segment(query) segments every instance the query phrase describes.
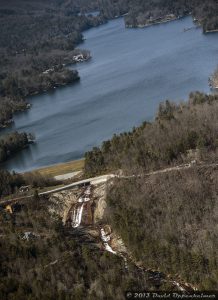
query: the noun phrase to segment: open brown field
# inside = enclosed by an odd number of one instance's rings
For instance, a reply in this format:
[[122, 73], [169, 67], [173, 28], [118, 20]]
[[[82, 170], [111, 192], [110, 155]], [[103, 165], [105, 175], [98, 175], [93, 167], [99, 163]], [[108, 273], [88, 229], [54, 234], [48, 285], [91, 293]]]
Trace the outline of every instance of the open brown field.
[[84, 166], [84, 159], [80, 159], [80, 160], [71, 161], [66, 163], [62, 163], [60, 164], [54, 165], [47, 167], [34, 170], [34, 172], [37, 172], [41, 174], [42, 175], [52, 177], [69, 173], [77, 171], [82, 171]]

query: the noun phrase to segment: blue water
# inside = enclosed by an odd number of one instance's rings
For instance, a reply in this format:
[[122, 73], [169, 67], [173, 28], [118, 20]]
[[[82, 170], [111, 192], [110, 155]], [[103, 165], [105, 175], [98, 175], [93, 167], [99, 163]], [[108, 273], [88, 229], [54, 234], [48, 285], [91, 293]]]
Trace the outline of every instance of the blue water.
[[184, 28], [193, 26], [191, 16], [183, 19], [142, 29], [125, 29], [123, 18], [114, 20], [97, 28], [90, 29], [83, 34], [87, 40], [79, 47], [89, 49], [92, 55], [92, 60], [77, 65], [81, 78], [80, 83], [58, 89], [53, 92], [33, 97], [30, 101], [34, 106], [27, 112], [17, 114], [15, 118], [15, 125], [10, 130], [26, 131], [35, 133], [37, 140], [36, 144], [18, 154], [7, 162], [6, 167], [11, 170], [23, 171], [80, 158], [94, 146], [99, 145], [102, 141], [110, 138], [113, 134], [128, 130], [146, 120], [152, 120], [160, 102], [166, 99], [171, 99], [177, 102], [187, 98], [191, 91], [198, 90], [209, 93], [208, 78], [214, 70], [217, 64], [218, 52], [218, 34], [203, 35], [200, 28], [184, 32]]

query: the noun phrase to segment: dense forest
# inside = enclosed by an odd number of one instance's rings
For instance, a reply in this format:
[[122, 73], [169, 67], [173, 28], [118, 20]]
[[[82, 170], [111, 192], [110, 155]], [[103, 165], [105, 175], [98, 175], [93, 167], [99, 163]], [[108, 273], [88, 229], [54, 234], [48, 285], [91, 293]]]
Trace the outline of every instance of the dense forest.
[[4, 198], [6, 196], [14, 194], [18, 195], [19, 189], [20, 187], [29, 185], [31, 189], [35, 189], [39, 188], [44, 187], [54, 186], [62, 182], [58, 181], [57, 181], [53, 178], [43, 175], [38, 172], [35, 172], [20, 174], [14, 172], [12, 173], [6, 170], [0, 170], [0, 198]]
[[203, 28], [203, 32], [218, 30], [218, 4], [216, 0], [210, 0], [206, 1], [202, 0], [167, 0], [169, 1], [161, 0], [150, 0], [146, 1], [140, 0], [133, 1], [129, 0], [129, 14], [125, 18], [127, 28], [128, 27], [137, 27], [150, 25], [156, 23], [163, 21], [172, 20], [172, 19], [182, 17], [189, 14], [192, 14], [196, 22], [198, 22]]
[[[80, 49], [76, 49], [76, 46], [83, 41], [82, 31], [91, 27], [104, 23], [107, 19], [126, 12], [125, 8], [110, 1], [85, 0], [81, 1], [76, 0], [66, 1], [53, 0], [49, 1], [38, 1], [32, 0], [28, 2], [24, 0], [14, 1], [10, 1], [0, 0], [0, 24], [1, 28], [0, 37], [0, 130], [13, 122], [13, 114], [18, 111], [23, 111], [31, 106], [26, 102], [26, 97], [64, 85], [73, 83], [80, 79], [78, 72], [76, 70], [68, 69], [67, 65], [72, 64], [76, 62], [75, 58], [78, 54], [82, 54], [84, 59], [88, 59], [91, 56], [88, 50]], [[88, 13], [97, 10], [102, 12], [97, 16]], [[4, 154], [2, 157], [6, 158], [9, 156]], [[19, 146], [16, 150], [22, 150]]]
[[34, 141], [34, 137], [31, 134], [14, 132], [15, 133], [11, 133], [0, 138], [0, 163], [4, 161], [15, 153], [27, 147], [28, 147], [28, 145]]
[[[136, 175], [130, 179], [117, 179], [108, 191], [108, 222], [117, 230], [136, 258], [152, 268], [158, 268], [162, 271], [179, 276], [203, 290], [218, 289], [218, 279], [217, 232], [216, 228], [218, 195], [217, 190], [218, 168], [217, 164], [218, 154], [218, 125], [217, 121], [218, 109], [218, 96], [198, 93], [191, 93], [188, 102], [177, 105], [169, 101], [161, 104], [154, 123], [146, 123], [130, 132], [114, 136], [110, 141], [105, 141], [100, 148], [96, 148], [86, 154], [85, 169], [87, 176], [92, 176], [109, 171], [120, 170], [127, 175]], [[157, 170], [177, 166], [189, 165], [190, 161], [194, 163], [192, 167], [148, 176], [147, 173]]]
[[209, 156], [213, 157], [216, 153], [217, 149], [217, 140], [218, 136], [217, 123], [218, 95], [208, 95], [198, 92], [191, 93], [188, 102], [177, 105], [168, 100], [164, 103], [160, 104], [156, 119], [153, 123], [145, 122], [139, 127], [128, 133], [123, 133], [119, 135], [115, 135], [111, 140], [103, 142], [100, 148], [96, 147], [91, 151], [86, 153], [85, 170], [88, 176], [100, 174], [110, 170], [121, 169], [128, 173], [133, 173], [146, 172], [186, 162], [190, 160], [186, 152], [190, 149], [198, 149], [198, 155], [205, 159]]
[[217, 253], [218, 241], [216, 225], [217, 223], [217, 205], [218, 197], [216, 188], [218, 184], [218, 167], [211, 168], [193, 168], [190, 170], [185, 170], [177, 171], [167, 174], [154, 175], [149, 178], [141, 178], [129, 180], [117, 180], [113, 186], [108, 192], [108, 204], [110, 208], [108, 215], [107, 222], [113, 226], [119, 233], [122, 237], [129, 250], [133, 253], [134, 257], [144, 265], [178, 277], [194, 285], [200, 290], [218, 290], [218, 257]]
[[72, 238], [69, 229], [63, 227], [61, 220], [55, 215], [51, 216], [49, 212], [49, 201], [46, 199], [41, 199], [36, 195], [33, 200], [29, 200], [21, 206], [17, 204], [16, 212], [12, 215], [4, 210], [0, 210], [0, 234], [1, 238], [0, 245], [0, 299], [9, 300], [34, 300], [38, 299], [45, 300], [88, 299], [92, 300], [101, 299], [116, 299], [125, 299], [124, 292], [129, 289], [143, 290], [147, 286], [146, 279], [146, 275], [138, 272], [134, 266], [130, 264], [128, 272], [125, 270], [123, 259], [109, 253], [100, 251], [96, 246], [88, 244], [81, 244]]
[[[105, 21], [98, 17], [79, 15], [79, 1], [71, 1], [72, 5], [67, 1], [28, 1], [28, 6], [26, 1], [11, 1], [10, 3], [1, 0], [0, 19], [1, 30], [0, 37], [0, 122], [3, 127], [12, 117], [13, 112], [25, 109], [26, 105], [25, 98], [30, 95], [40, 92], [62, 85], [72, 83], [79, 78], [78, 72], [74, 70], [68, 70], [65, 66], [70, 63], [74, 63], [75, 47], [82, 39], [81, 31], [90, 27], [100, 24]], [[90, 4], [87, 9], [95, 8]]]
[[[60, 1], [56, 0], [48, 1], [38, 1], [32, 0], [27, 2], [23, 0], [15, 1], [7, 1], [1, 0], [0, 19], [1, 32], [0, 35], [0, 121], [0, 127], [9, 124], [14, 112], [25, 109], [27, 105], [25, 98], [30, 95], [45, 91], [58, 86], [72, 83], [79, 79], [78, 71], [66, 69], [66, 66], [75, 62], [74, 56], [81, 52], [85, 58], [91, 56], [87, 50], [79, 50], [75, 47], [83, 41], [82, 31], [91, 27], [104, 23], [109, 18], [113, 18], [116, 14], [118, 16], [127, 11], [120, 3], [116, 5], [113, 1], [92, 1], [82, 0]], [[100, 14], [95, 16], [87, 12], [99, 10]]]
[[[79, 79], [79, 73], [75, 70], [70, 70], [66, 68], [67, 64], [74, 63], [74, 56], [81, 52], [85, 60], [90, 56], [89, 52], [84, 50], [75, 50], [75, 46], [82, 41], [82, 36], [81, 31], [88, 28], [102, 23], [104, 20], [99, 17], [85, 16], [84, 14], [78, 15], [81, 10], [92, 10], [96, 9], [95, 1], [60, 1], [56, 0], [50, 1], [25, 1], [21, 0], [17, 1], [7, 1], [1, 0], [0, 17], [0, 24], [1, 28], [0, 39], [0, 130], [13, 122], [13, 113], [24, 110], [31, 107], [26, 101], [26, 97], [64, 85], [73, 83]], [[14, 153], [23, 149], [28, 143], [26, 133], [17, 134], [13, 133], [12, 135], [3, 137], [0, 142], [0, 162], [5, 160]]]

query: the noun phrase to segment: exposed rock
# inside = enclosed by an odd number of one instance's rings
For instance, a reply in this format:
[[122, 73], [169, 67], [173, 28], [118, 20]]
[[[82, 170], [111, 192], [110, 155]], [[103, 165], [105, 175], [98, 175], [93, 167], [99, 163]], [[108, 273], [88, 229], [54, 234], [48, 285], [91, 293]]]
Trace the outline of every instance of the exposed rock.
[[51, 195], [50, 200], [50, 209], [49, 209], [51, 213], [54, 213], [61, 217], [62, 220], [64, 224], [65, 224], [67, 217], [67, 215], [72, 205], [76, 203], [79, 195], [80, 191], [79, 189], [71, 189], [73, 190], [64, 191], [56, 193]]
[[114, 232], [112, 232], [111, 237], [111, 247], [117, 251], [121, 253], [124, 253], [129, 254], [125, 245], [124, 244], [124, 243], [120, 236], [118, 235]]
[[106, 185], [105, 183], [103, 184], [97, 185], [94, 190], [93, 194], [93, 198], [96, 199], [95, 203], [96, 205], [94, 213], [94, 221], [95, 223], [99, 221], [103, 218], [105, 210], [107, 206], [106, 199]]
[[[73, 205], [77, 203], [78, 201], [78, 197], [83, 193], [83, 189], [81, 188], [75, 188], [71, 190], [62, 191], [57, 193], [52, 194], [50, 197], [50, 212], [56, 214], [61, 217], [62, 220], [65, 225], [67, 219], [68, 213]], [[105, 210], [107, 206], [106, 201], [106, 185], [104, 182], [103, 184], [99, 184], [94, 186], [93, 190], [92, 201], [94, 208], [94, 223], [101, 221], [103, 218]]]

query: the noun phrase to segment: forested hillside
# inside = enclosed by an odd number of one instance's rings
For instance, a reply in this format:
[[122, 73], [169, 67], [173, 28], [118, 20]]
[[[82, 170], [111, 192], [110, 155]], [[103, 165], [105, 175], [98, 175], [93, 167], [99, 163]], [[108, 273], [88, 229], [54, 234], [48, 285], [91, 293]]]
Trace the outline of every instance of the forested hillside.
[[89, 244], [81, 244], [73, 239], [68, 229], [63, 227], [61, 220], [56, 216], [49, 214], [49, 203], [47, 199], [41, 199], [36, 196], [33, 200], [28, 200], [24, 205], [17, 205], [16, 210], [13, 215], [3, 210], [0, 211], [0, 234], [1, 238], [0, 247], [0, 299], [9, 300], [34, 300], [39, 299], [52, 300], [56, 299], [60, 300], [73, 299], [80, 300], [87, 299], [91, 300], [102, 299], [114, 299], [115, 294], [117, 299], [125, 299], [123, 292], [133, 287], [137, 290], [142, 290], [146, 286], [146, 276], [138, 272], [134, 266], [129, 265], [129, 272], [125, 271], [123, 259], [109, 253], [100, 251], [97, 247]]
[[134, 255], [137, 260], [153, 269], [157, 269], [163, 272], [177, 276], [197, 287], [200, 290], [218, 290], [218, 257], [217, 253], [218, 241], [216, 225], [217, 223], [217, 212], [218, 196], [217, 192], [218, 180], [218, 166], [212, 167], [193, 168], [188, 170], [175, 171], [164, 174], [154, 175], [149, 178], [141, 178], [129, 180], [116, 180], [115, 184], [108, 191], [108, 204], [110, 208], [107, 221], [118, 231], [128, 248]]
[[23, 133], [14, 132], [14, 133], [9, 134], [1, 138], [0, 139], [0, 163], [4, 161], [9, 157], [15, 153], [23, 149], [28, 146], [28, 145], [34, 141], [34, 137], [33, 136], [29, 134]]
[[206, 1], [202, 0], [192, 0], [188, 1], [184, 0], [167, 0], [169, 1], [161, 0], [156, 1], [154, 0], [147, 0], [149, 1], [139, 0], [133, 1], [129, 0], [129, 14], [125, 18], [127, 27], [136, 27], [145, 26], [185, 16], [185, 15], [192, 14], [195, 19], [203, 28], [203, 32], [218, 30], [218, 4], [216, 0], [210, 0]]
[[[74, 49], [77, 44], [82, 41], [82, 36], [81, 31], [90, 27], [95, 26], [103, 22], [100, 18], [95, 18], [91, 16], [77, 15], [80, 10], [79, 1], [28, 1], [28, 2], [20, 0], [11, 2], [1, 1], [0, 18], [1, 31], [0, 38], [0, 125], [6, 125], [8, 120], [10, 120], [14, 111], [26, 109], [25, 98], [30, 95], [50, 89], [57, 86], [71, 83], [80, 78], [76, 70], [69, 71], [63, 66], [73, 62]], [[96, 7], [91, 4], [87, 5], [87, 1], [84, 1], [87, 10]]]
[[92, 151], [86, 153], [85, 170], [88, 175], [94, 175], [108, 171], [108, 170], [121, 169], [128, 173], [138, 174], [140, 172], [146, 172], [183, 163], [189, 161], [187, 151], [191, 149], [198, 149], [198, 155], [204, 159], [216, 157], [217, 153], [217, 144], [218, 134], [217, 123], [218, 95], [208, 95], [197, 92], [191, 94], [188, 102], [177, 105], [169, 101], [160, 104], [158, 113], [155, 121], [151, 123], [145, 122], [139, 127], [128, 133], [123, 133], [119, 135], [115, 135], [111, 140], [103, 142], [100, 148], [95, 147]]
[[[13, 114], [18, 111], [22, 111], [30, 107], [26, 101], [26, 97], [32, 95], [49, 90], [55, 87], [73, 83], [79, 79], [78, 71], [66, 69], [66, 65], [74, 62], [74, 56], [81, 51], [75, 51], [75, 46], [82, 41], [82, 31], [90, 27], [98, 25], [106, 21], [101, 17], [88, 16], [80, 13], [91, 11], [96, 9], [96, 1], [60, 1], [56, 0], [50, 1], [38, 1], [32, 0], [27, 2], [23, 0], [13, 1], [9, 1], [0, 0], [0, 25], [1, 29], [0, 36], [0, 130], [13, 122]], [[8, 150], [15, 147], [8, 144], [8, 147], [1, 147], [0, 161], [4, 160], [14, 153], [15, 151], [10, 151], [10, 155]], [[89, 58], [90, 55], [88, 51], [82, 50], [84, 59]], [[16, 151], [21, 150], [24, 147], [17, 147]], [[10, 143], [10, 136], [6, 140]]]
[[56, 181], [55, 179], [45, 175], [43, 175], [37, 172], [25, 173], [26, 174], [10, 173], [9, 171], [5, 170], [0, 170], [0, 198], [4, 198], [6, 196], [14, 194], [17, 194], [17, 196], [21, 196], [19, 193], [19, 188], [23, 186], [27, 186], [27, 185], [34, 189], [36, 188], [54, 186], [61, 182]]
[[[88, 176], [120, 170], [126, 175], [136, 175], [130, 179], [116, 179], [108, 190], [108, 204], [110, 208], [108, 212], [108, 222], [117, 230], [136, 258], [150, 267], [172, 274], [177, 275], [195, 285], [201, 290], [210, 290], [218, 288], [218, 279], [217, 232], [216, 227], [217, 221], [218, 189], [218, 125], [217, 121], [218, 109], [218, 96], [198, 93], [192, 93], [188, 102], [177, 105], [167, 101], [160, 105], [155, 121], [151, 123], [144, 123], [140, 128], [135, 128], [132, 132], [114, 136], [112, 140], [104, 142], [101, 148], [96, 148], [86, 154], [85, 169]], [[164, 173], [160, 172], [149, 175], [152, 171], [166, 169], [174, 166], [181, 166], [181, 168], [170, 169]]]
[[[147, 285], [148, 274], [132, 263], [138, 262], [149, 270], [155, 270], [192, 284], [201, 290], [218, 290], [218, 238], [217, 233], [218, 211], [218, 95], [208, 95], [197, 92], [191, 93], [187, 102], [176, 104], [168, 100], [160, 105], [154, 121], [144, 123], [130, 132], [117, 135], [85, 154], [85, 176], [90, 177], [106, 173], [116, 172], [125, 176], [113, 180], [107, 188], [104, 217], [101, 221], [107, 223], [122, 239], [127, 247], [131, 260], [126, 268], [124, 258], [101, 251], [97, 244], [81, 243], [72, 238], [72, 227], [64, 227], [59, 217], [49, 209], [50, 199], [39, 197], [36, 189], [33, 198], [26, 199], [24, 195], [22, 204], [16, 203], [13, 213], [4, 206], [0, 204], [0, 299], [10, 300], [97, 299], [124, 299], [124, 292], [128, 290], [147, 290], [155, 288]], [[57, 87], [73, 83], [80, 78], [77, 71], [67, 69], [67, 65], [74, 62], [75, 48], [83, 40], [82, 31], [105, 22], [109, 19], [128, 13], [125, 17], [126, 25], [132, 27], [144, 26], [190, 14], [203, 26], [204, 32], [218, 30], [218, 5], [216, 0], [175, 0], [98, 0], [0, 0], [0, 128], [10, 124], [14, 112], [29, 108], [25, 97]], [[31, 185], [31, 192], [37, 188], [43, 188], [57, 184], [54, 180], [37, 174], [25, 174], [21, 175], [0, 170], [0, 197], [10, 202], [13, 193], [17, 192], [22, 185]], [[34, 137], [26, 133], [14, 133], [0, 137], [0, 163], [18, 151], [28, 146]], [[88, 13], [96, 10], [100, 12], [97, 17]], [[169, 286], [163, 284], [162, 288], [168, 290]], [[89, 55], [88, 51], [83, 50], [84, 55]]]

